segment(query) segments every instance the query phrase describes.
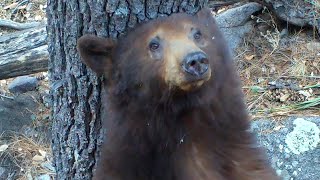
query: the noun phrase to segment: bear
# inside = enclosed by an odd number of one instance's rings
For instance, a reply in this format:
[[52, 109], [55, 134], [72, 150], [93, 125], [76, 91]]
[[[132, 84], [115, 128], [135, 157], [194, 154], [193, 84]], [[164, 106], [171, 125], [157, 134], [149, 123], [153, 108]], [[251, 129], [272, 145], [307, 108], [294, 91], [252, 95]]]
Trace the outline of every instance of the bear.
[[250, 125], [243, 94], [240, 79], [236, 72], [229, 48], [209, 8], [204, 8], [195, 14], [176, 13], [166, 17], [162, 17], [142, 23], [117, 40], [109, 38], [104, 38], [93, 35], [84, 35], [77, 41], [77, 48], [83, 63], [100, 76], [104, 77], [104, 87], [102, 93], [105, 97], [102, 101], [105, 116], [101, 118], [106, 131], [99, 161], [93, 176], [94, 180], [246, 180], [275, 180], [279, 178], [270, 165], [263, 150], [258, 146], [254, 135], [248, 130]]

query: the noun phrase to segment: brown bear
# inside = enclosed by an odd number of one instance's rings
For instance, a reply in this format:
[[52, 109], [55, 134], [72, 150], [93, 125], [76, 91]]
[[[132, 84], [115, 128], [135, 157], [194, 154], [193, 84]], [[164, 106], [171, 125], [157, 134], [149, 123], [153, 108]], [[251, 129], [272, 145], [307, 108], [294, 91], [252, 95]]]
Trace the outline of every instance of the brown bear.
[[195, 15], [180, 13], [150, 21], [136, 28], [118, 40], [106, 39], [90, 35], [85, 35], [78, 40], [78, 49], [83, 62], [99, 75], [105, 75], [105, 81], [107, 99], [103, 101], [107, 116], [103, 118], [107, 132], [94, 178], [98, 180], [104, 179], [109, 180], [274, 180], [278, 178], [267, 161], [264, 153], [257, 147], [254, 135], [248, 131], [249, 123], [239, 79], [237, 75], [226, 43], [209, 9], [203, 9]]

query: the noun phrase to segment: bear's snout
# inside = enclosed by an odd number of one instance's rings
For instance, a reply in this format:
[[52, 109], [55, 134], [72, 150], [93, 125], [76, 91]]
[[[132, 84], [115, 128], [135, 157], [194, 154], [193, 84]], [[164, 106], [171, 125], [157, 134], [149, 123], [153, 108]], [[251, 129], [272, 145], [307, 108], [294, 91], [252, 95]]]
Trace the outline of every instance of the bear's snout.
[[201, 79], [204, 74], [208, 71], [209, 67], [209, 62], [208, 58], [206, 54], [202, 52], [194, 52], [186, 55], [182, 62], [182, 69], [189, 74], [196, 77], [198, 80], [198, 78]]

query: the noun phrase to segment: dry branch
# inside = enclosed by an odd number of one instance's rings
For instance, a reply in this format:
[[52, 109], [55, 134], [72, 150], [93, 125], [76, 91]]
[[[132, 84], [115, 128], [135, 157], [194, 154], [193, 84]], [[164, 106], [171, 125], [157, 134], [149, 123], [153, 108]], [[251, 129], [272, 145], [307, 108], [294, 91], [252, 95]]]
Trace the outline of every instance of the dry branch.
[[0, 27], [2, 27], [18, 30], [23, 30], [37, 27], [41, 25], [41, 22], [37, 22], [23, 23], [16, 22], [11, 20], [1, 19], [0, 20]]

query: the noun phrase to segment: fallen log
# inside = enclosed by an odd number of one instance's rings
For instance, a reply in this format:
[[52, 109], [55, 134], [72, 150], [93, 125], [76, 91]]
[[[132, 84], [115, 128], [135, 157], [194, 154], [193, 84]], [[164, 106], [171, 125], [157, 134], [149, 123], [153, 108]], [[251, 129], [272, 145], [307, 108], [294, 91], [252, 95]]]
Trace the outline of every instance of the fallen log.
[[16, 22], [11, 20], [1, 19], [0, 20], [0, 27], [2, 27], [18, 30], [23, 30], [32, 28], [37, 27], [41, 25], [41, 22], [37, 22], [23, 23]]
[[34, 28], [7, 34], [0, 36], [0, 80], [23, 75], [46, 71], [48, 68], [48, 57], [49, 55], [47, 49], [47, 35], [46, 31], [45, 26], [42, 26]]

